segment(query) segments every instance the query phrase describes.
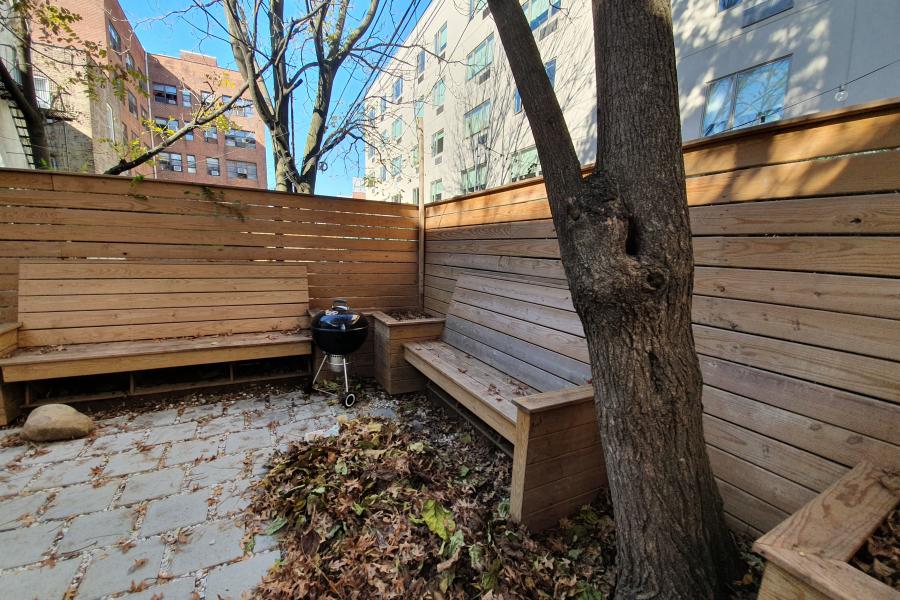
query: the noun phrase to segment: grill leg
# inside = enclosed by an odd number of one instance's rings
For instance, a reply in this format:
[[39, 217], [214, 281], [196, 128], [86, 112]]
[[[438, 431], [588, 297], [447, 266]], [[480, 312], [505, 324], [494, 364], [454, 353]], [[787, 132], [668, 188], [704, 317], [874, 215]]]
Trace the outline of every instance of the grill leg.
[[312, 392], [315, 382], [320, 374], [325, 364], [329, 357], [329, 354], [324, 354], [323, 359], [313, 377], [309, 381], [306, 387], [306, 393], [309, 394]]
[[347, 361], [346, 356], [342, 356], [342, 363], [344, 379], [345, 394], [349, 394], [349, 381], [347, 369]]

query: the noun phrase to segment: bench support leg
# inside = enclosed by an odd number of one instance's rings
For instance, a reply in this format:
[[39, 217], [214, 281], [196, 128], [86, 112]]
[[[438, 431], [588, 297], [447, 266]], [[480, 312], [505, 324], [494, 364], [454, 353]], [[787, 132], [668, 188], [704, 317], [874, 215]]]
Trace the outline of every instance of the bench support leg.
[[559, 519], [569, 515], [594, 499], [598, 492], [607, 486], [606, 476], [594, 406], [592, 397], [575, 403], [567, 403], [560, 406], [532, 412], [519, 408], [518, 413], [510, 500], [512, 518], [536, 531], [555, 525]]
[[19, 416], [22, 407], [24, 403], [24, 384], [18, 383], [0, 383], [0, 425], [4, 426], [10, 423]]

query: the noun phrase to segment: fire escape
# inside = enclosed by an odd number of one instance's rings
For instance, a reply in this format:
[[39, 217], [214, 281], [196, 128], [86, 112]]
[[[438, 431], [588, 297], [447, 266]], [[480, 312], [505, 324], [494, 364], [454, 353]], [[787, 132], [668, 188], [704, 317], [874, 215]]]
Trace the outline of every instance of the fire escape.
[[[29, 134], [24, 116], [21, 109], [8, 89], [0, 82], [0, 99], [7, 102], [19, 138], [28, 163], [32, 168], [34, 165], [33, 151]], [[0, 58], [4, 63], [17, 84], [21, 85], [21, 79], [22, 75], [16, 59], [16, 52], [15, 47], [3, 44], [0, 48]], [[49, 105], [49, 86], [46, 86], [46, 97]], [[41, 101], [39, 90], [38, 95]]]

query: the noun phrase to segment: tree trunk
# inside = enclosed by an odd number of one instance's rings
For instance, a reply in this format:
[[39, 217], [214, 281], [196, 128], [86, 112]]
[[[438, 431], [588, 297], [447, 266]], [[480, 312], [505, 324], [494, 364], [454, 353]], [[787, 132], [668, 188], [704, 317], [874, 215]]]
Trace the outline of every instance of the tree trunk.
[[314, 193], [322, 145], [326, 130], [334, 78], [330, 65], [322, 64], [320, 68], [319, 82], [317, 92], [317, 97], [314, 105], [304, 150], [302, 168], [300, 173], [301, 183], [299, 191], [306, 193]]
[[616, 522], [618, 551], [616, 598], [704, 599], [720, 597], [736, 570], [736, 552], [723, 518], [722, 505], [705, 450], [702, 426], [701, 377], [690, 328], [693, 261], [681, 149], [678, 92], [669, 0], [593, 0], [598, 98], [598, 157], [593, 174], [582, 180], [580, 164], [555, 95], [545, 74], [533, 35], [516, 0], [488, 0], [536, 141], [573, 302], [583, 323], [589, 350], [598, 417]]

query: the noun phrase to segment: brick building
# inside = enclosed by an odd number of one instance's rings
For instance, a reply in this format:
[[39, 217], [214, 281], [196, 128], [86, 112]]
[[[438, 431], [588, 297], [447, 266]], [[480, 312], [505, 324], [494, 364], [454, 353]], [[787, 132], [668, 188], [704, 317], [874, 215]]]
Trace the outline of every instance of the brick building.
[[[101, 173], [116, 163], [130, 141], [138, 139], [146, 147], [151, 147], [160, 140], [143, 124], [151, 120], [159, 124], [182, 125], [202, 102], [230, 96], [241, 81], [238, 72], [217, 66], [216, 58], [182, 50], [178, 58], [146, 53], [117, 0], [60, 0], [57, 4], [79, 15], [81, 19], [72, 25], [81, 40], [96, 43], [107, 50], [110, 60], [138, 74], [144, 89], [133, 76], [118, 94], [108, 86], [95, 88], [93, 95], [82, 89], [74, 89], [68, 82], [73, 72], [82, 71], [89, 60], [82, 51], [52, 45], [52, 40], [34, 39], [41, 51], [34, 54], [37, 87], [45, 86], [48, 91], [48, 101], [67, 118], [51, 122], [48, 132], [53, 167], [61, 170]], [[259, 188], [266, 188], [266, 156], [263, 125], [248, 100], [241, 100], [227, 117], [236, 126], [230, 131], [197, 131], [174, 144], [151, 163], [146, 163], [133, 171], [148, 177]]]

